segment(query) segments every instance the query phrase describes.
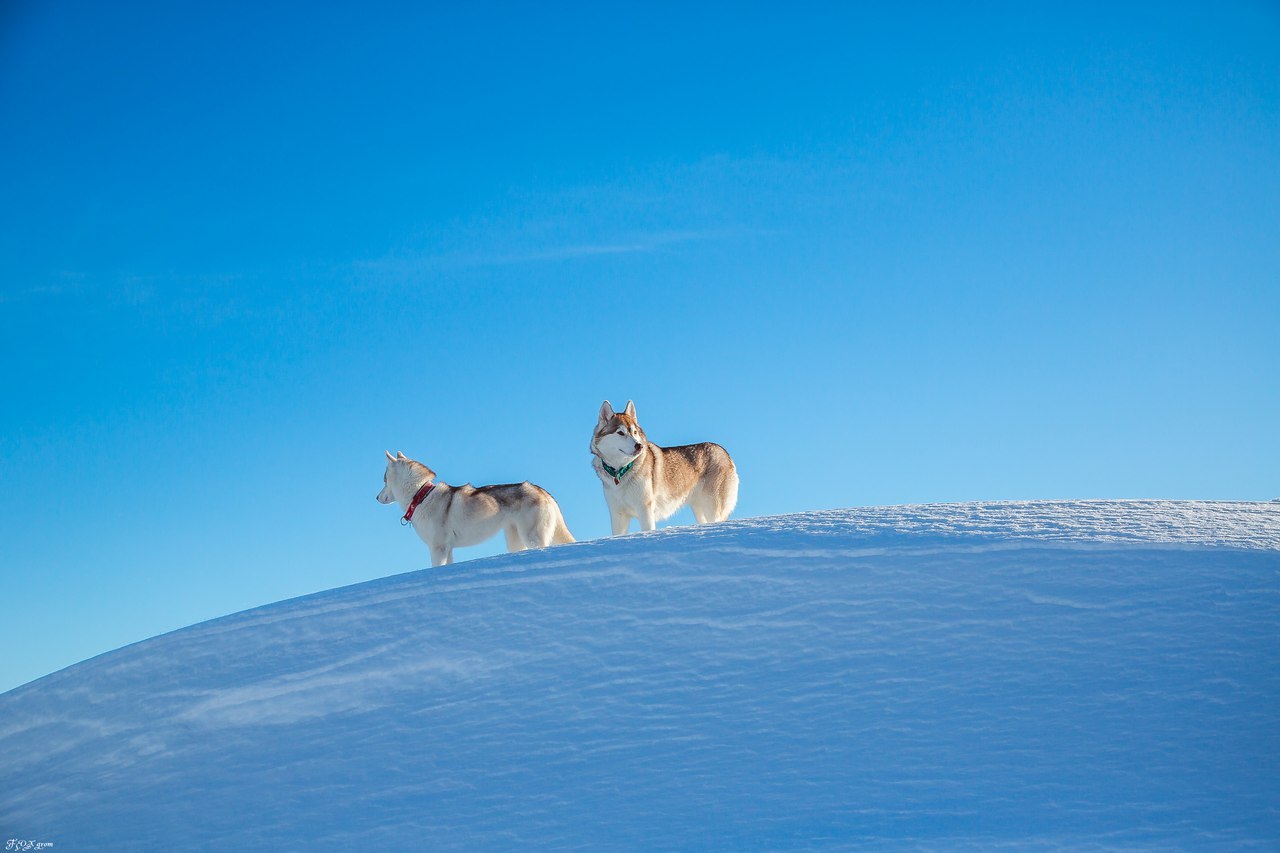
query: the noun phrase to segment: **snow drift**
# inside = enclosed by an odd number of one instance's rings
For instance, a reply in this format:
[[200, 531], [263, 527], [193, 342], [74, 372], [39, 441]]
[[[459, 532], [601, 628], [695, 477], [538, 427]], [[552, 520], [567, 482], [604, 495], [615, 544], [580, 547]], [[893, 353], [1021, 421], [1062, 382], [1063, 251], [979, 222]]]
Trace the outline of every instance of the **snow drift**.
[[230, 616], [121, 649], [0, 695], [0, 838], [55, 843], [55, 849], [339, 849], [452, 849], [587, 846], [664, 848], [1047, 844], [1168, 847], [1280, 842], [1280, 504], [1184, 502], [1063, 502], [927, 506], [824, 512], [668, 530], [509, 555], [388, 578]]

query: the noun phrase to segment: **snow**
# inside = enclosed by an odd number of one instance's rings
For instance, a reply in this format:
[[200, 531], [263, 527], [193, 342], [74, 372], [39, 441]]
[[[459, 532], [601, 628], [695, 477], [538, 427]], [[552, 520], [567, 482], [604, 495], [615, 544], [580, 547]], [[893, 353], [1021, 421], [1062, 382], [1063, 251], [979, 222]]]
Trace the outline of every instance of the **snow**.
[[665, 530], [497, 557], [396, 576], [237, 614], [120, 649], [0, 695], [0, 838], [52, 842], [56, 849], [314, 848], [437, 849], [560, 847], [697, 848], [1075, 846], [1145, 848], [1280, 846], [1280, 504], [1085, 501], [933, 505], [819, 512]]

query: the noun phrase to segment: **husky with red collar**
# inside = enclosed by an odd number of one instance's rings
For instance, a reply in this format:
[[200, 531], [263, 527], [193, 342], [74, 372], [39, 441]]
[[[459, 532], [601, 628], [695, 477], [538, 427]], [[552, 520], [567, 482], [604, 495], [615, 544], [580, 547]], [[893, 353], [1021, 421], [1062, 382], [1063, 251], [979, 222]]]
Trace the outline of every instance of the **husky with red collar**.
[[719, 445], [709, 442], [664, 448], [648, 441], [637, 420], [634, 403], [629, 401], [623, 413], [616, 413], [606, 400], [601, 407], [590, 446], [594, 469], [601, 480], [615, 535], [626, 533], [632, 518], [638, 518], [641, 530], [653, 530], [658, 521], [668, 518], [687, 503], [699, 524], [726, 520], [736, 505], [739, 481], [735, 466], [727, 451]]
[[427, 466], [398, 453], [395, 457], [386, 451], [387, 465], [384, 474], [384, 486], [376, 499], [384, 505], [396, 501], [404, 511], [401, 524], [410, 524], [429, 547], [433, 567], [453, 563], [453, 549], [482, 543], [501, 532], [505, 532], [508, 550], [512, 551], [574, 542], [555, 499], [543, 489], [528, 482], [477, 487], [467, 484], [455, 487], [436, 480], [436, 473]]

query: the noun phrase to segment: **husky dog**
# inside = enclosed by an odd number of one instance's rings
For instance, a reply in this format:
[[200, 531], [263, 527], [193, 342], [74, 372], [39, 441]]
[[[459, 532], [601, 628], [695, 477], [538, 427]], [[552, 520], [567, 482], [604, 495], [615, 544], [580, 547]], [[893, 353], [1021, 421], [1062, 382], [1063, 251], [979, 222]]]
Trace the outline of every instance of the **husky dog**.
[[739, 481], [734, 462], [719, 444], [703, 443], [665, 448], [649, 442], [637, 421], [634, 403], [629, 400], [623, 413], [616, 413], [607, 400], [602, 405], [590, 445], [594, 468], [601, 480], [615, 535], [626, 533], [631, 518], [638, 518], [642, 531], [654, 530], [657, 521], [668, 518], [686, 503], [690, 504], [698, 524], [726, 520], [736, 505]]
[[398, 502], [405, 511], [401, 524], [410, 524], [429, 547], [433, 566], [453, 563], [453, 548], [476, 545], [505, 530], [508, 551], [575, 542], [565, 524], [558, 504], [547, 491], [528, 482], [477, 487], [467, 484], [457, 487], [435, 481], [436, 471], [399, 453], [394, 457], [386, 451], [387, 464], [384, 474], [384, 486], [376, 499], [383, 504]]

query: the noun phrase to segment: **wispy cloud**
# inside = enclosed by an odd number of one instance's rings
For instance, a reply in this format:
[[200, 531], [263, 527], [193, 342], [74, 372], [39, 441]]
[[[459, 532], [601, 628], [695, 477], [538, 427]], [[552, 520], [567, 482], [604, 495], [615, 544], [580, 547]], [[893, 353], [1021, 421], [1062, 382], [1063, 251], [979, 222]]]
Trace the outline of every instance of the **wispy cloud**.
[[56, 299], [73, 293], [84, 288], [86, 277], [82, 274], [65, 271], [48, 277], [45, 281], [38, 283], [27, 283], [11, 289], [0, 290], [0, 303], [12, 303], [29, 300]]
[[0, 292], [0, 304], [7, 303], [12, 303], [28, 299], [46, 298], [60, 296], [66, 289], [55, 285], [48, 285], [24, 288], [8, 292]]
[[473, 248], [448, 251], [392, 254], [381, 258], [357, 262], [354, 266], [357, 276], [398, 277], [444, 268], [478, 268], [579, 261], [619, 256], [652, 254], [699, 242], [727, 239], [746, 233], [741, 229], [723, 228], [706, 230], [669, 230], [638, 234], [625, 234], [610, 240], [545, 245], [527, 245], [514, 250], [506, 246], [491, 249]]
[[479, 256], [474, 261], [477, 265], [529, 263], [543, 261], [557, 261], [613, 255], [649, 253], [680, 244], [726, 238], [735, 232], [728, 229], [714, 230], [664, 231], [641, 235], [629, 235], [624, 239], [614, 242], [574, 244], [534, 249], [507, 255]]
[[47, 276], [44, 281], [37, 281], [0, 292], [0, 305], [33, 305], [43, 310], [73, 304], [82, 309], [94, 311], [113, 308], [126, 308], [141, 312], [175, 312], [198, 317], [204, 323], [219, 322], [241, 313], [240, 287], [247, 277], [245, 273], [195, 273], [178, 271], [165, 273], [114, 271], [93, 274], [71, 271], [61, 271]]

